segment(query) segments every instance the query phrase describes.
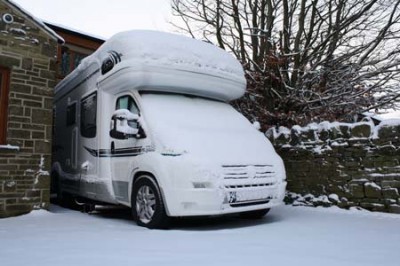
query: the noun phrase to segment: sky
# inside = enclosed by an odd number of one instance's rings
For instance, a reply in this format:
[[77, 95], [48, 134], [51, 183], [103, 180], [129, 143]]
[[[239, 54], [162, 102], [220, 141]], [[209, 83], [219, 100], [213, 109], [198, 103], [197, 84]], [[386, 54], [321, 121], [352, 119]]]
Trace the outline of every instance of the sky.
[[44, 21], [59, 25], [85, 33], [102, 38], [108, 38], [117, 33], [122, 31], [134, 29], [144, 29], [166, 31], [173, 31], [173, 27], [169, 23], [172, 18], [169, 0], [85, 0], [11, 0], [36, 17]]

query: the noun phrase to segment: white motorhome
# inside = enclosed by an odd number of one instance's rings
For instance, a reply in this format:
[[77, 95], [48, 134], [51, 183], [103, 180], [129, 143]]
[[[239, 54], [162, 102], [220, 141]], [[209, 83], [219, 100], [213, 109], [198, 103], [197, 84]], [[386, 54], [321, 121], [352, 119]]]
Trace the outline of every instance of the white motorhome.
[[284, 165], [267, 138], [227, 103], [244, 95], [246, 85], [243, 69], [239, 62], [229, 54], [213, 45], [178, 35], [151, 31], [131, 31], [117, 34], [107, 41], [93, 54], [82, 61], [80, 66], [55, 87], [54, 116], [55, 120], [52, 175], [53, 186], [61, 200], [76, 198], [85, 199], [92, 202], [123, 205], [131, 207], [133, 215], [139, 225], [154, 228], [165, 226], [169, 217], [216, 215], [238, 213], [247, 218], [259, 218], [265, 215], [271, 207], [281, 204], [286, 186]]

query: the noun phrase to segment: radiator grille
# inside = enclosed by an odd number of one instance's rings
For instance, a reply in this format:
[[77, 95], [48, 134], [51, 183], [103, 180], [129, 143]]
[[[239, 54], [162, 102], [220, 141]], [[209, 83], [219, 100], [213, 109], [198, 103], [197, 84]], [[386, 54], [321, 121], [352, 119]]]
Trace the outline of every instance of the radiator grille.
[[235, 189], [255, 187], [266, 187], [273, 186], [276, 182], [276, 174], [274, 170], [272, 165], [263, 165], [222, 165], [223, 172], [224, 184], [227, 189]]

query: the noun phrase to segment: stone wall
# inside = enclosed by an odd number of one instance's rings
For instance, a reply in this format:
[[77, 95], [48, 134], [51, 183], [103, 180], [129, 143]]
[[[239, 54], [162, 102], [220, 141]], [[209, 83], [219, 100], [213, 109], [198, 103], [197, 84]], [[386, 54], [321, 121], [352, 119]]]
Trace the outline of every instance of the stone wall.
[[36, 23], [22, 12], [1, 0], [0, 5], [0, 15], [7, 13], [14, 15], [14, 22], [8, 24], [0, 20], [0, 65], [11, 70], [9, 98], [7, 140], [6, 144], [0, 146], [0, 217], [12, 216], [28, 212], [35, 208], [46, 208], [49, 203], [49, 172], [51, 161], [52, 117], [52, 98], [55, 85], [55, 60], [57, 45], [57, 40], [42, 29], [40, 24]]
[[338, 123], [330, 123], [312, 124], [303, 128], [296, 126], [291, 129], [283, 128], [268, 130], [267, 135], [284, 161], [287, 173], [288, 185], [288, 194], [287, 201], [295, 204], [310, 205], [337, 205], [344, 208], [355, 207], [361, 207], [369, 210], [400, 213], [400, 120], [388, 120], [376, 126], [371, 122], [362, 122], [354, 124]]

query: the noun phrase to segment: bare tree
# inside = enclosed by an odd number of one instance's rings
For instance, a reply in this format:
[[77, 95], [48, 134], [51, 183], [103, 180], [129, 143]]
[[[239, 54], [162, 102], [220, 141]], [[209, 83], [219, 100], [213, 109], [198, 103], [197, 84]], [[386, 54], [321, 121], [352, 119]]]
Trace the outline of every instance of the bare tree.
[[391, 107], [400, 100], [400, 0], [217, 0], [172, 0], [173, 13], [180, 18], [183, 23], [175, 26], [194, 37], [213, 43], [233, 53], [244, 65], [249, 86], [245, 99], [235, 103], [238, 108], [251, 119], [257, 119], [265, 124], [286, 123], [303, 123], [318, 119], [343, 120], [363, 111], [384, 107]]

